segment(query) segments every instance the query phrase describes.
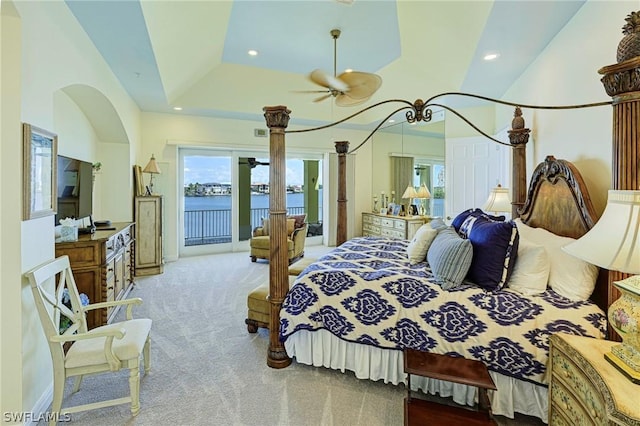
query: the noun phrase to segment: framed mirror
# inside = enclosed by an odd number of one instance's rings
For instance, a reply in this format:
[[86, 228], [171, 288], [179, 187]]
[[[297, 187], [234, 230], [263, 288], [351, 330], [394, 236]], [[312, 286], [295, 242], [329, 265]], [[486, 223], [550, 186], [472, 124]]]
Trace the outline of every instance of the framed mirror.
[[55, 214], [57, 203], [56, 171], [57, 167], [57, 135], [45, 130], [31, 125], [23, 122], [23, 221]]

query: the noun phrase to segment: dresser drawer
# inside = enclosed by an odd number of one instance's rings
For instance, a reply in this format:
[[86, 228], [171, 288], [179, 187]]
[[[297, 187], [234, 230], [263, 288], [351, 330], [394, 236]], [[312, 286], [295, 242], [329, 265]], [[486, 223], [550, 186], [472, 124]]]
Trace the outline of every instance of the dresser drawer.
[[403, 220], [397, 220], [395, 221], [394, 222], [394, 228], [403, 231], [406, 229], [406, 222]]
[[394, 225], [394, 221], [393, 219], [383, 218], [385, 219], [381, 219], [381, 226], [388, 227], [393, 227]]
[[[586, 415], [597, 425], [606, 424], [606, 419], [603, 418], [606, 412], [606, 408], [601, 395], [586, 375], [576, 366], [574, 362], [570, 359], [560, 350], [553, 348], [552, 353], [552, 373], [555, 379], [554, 382], [560, 382], [563, 386], [571, 390], [570, 394], [574, 395], [584, 409]], [[556, 399], [552, 394], [552, 400]]]
[[373, 215], [371, 222], [373, 225], [380, 226], [382, 223], [382, 219], [380, 217], [374, 216]]
[[90, 244], [77, 242], [78, 243], [58, 244], [57, 243], [55, 253], [56, 257], [67, 255], [69, 258], [70, 264], [72, 268], [83, 268], [97, 266], [101, 264], [100, 250], [100, 246], [95, 244], [89, 243]]
[[371, 224], [373, 219], [371, 215], [365, 214], [364, 213], [362, 218], [363, 224]]
[[554, 381], [551, 385], [551, 400], [550, 402], [552, 406], [551, 411], [555, 410], [561, 412], [568, 418], [571, 425], [576, 426], [590, 426], [604, 424], [594, 422], [574, 395], [562, 384], [558, 381]]
[[381, 228], [381, 235], [386, 237], [393, 238], [403, 239], [404, 237], [404, 233], [403, 231], [399, 231], [395, 229], [391, 228]]

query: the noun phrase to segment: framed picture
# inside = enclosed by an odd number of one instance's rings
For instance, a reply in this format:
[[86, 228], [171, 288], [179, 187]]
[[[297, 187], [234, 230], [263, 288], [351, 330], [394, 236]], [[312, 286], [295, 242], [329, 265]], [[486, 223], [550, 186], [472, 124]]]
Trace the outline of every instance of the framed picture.
[[57, 135], [48, 131], [23, 122], [23, 221], [56, 214], [57, 206]]
[[387, 215], [387, 208], [383, 208], [385, 207], [381, 208], [380, 209], [379, 214], [382, 215]]
[[392, 215], [397, 216], [400, 214], [401, 208], [402, 206], [399, 204], [395, 204], [393, 207]]

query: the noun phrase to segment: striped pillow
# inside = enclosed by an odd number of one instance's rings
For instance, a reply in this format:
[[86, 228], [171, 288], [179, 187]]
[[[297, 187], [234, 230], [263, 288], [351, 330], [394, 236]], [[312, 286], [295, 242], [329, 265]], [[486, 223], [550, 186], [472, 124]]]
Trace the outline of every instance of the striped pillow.
[[450, 290], [455, 288], [461, 284], [470, 268], [473, 256], [473, 247], [469, 240], [461, 238], [452, 227], [448, 227], [439, 231], [438, 234], [432, 243], [427, 253], [427, 260], [434, 276], [434, 281], [438, 284], [445, 290]]

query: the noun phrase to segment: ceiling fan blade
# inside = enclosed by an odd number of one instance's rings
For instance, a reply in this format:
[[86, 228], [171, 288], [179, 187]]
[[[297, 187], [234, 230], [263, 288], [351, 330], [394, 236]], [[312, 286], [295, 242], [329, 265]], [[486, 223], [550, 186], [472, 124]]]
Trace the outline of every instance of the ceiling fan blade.
[[292, 90], [289, 92], [294, 93], [330, 93], [330, 90]]
[[313, 102], [320, 102], [332, 96], [331, 92], [322, 96], [318, 97], [313, 100]]
[[323, 87], [341, 92], [348, 91], [349, 87], [345, 82], [319, 69], [315, 69], [309, 76], [310, 80], [319, 85]]
[[371, 97], [379, 88], [381, 85], [382, 81], [381, 77], [372, 73], [353, 71], [351, 72], [347, 72], [340, 74], [337, 78], [345, 83], [350, 88], [347, 92], [350, 98], [355, 99], [363, 99]]
[[363, 103], [369, 99], [369, 97], [364, 98], [360, 99], [356, 99], [352, 98], [349, 94], [345, 93], [343, 94], [338, 94], [336, 97], [335, 103], [337, 106], [344, 107], [355, 106]]

